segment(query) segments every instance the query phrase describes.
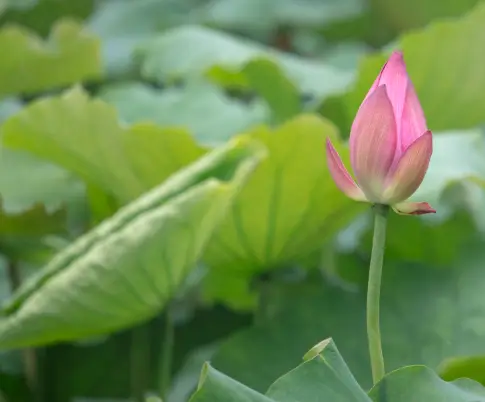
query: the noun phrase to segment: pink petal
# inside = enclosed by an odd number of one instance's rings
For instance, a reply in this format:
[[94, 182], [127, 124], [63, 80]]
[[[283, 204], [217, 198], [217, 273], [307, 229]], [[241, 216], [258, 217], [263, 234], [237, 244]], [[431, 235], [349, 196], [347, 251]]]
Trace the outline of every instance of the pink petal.
[[368, 199], [373, 202], [380, 202], [386, 178], [394, 158], [397, 143], [396, 126], [391, 104], [387, 95], [386, 86], [379, 86], [361, 105], [352, 125], [350, 139], [350, 148], [351, 164], [358, 183]]
[[366, 198], [364, 194], [354, 181], [346, 169], [338, 153], [332, 144], [329, 138], [326, 139], [326, 146], [327, 162], [332, 177], [338, 188], [350, 198], [359, 201], [366, 201]]
[[[398, 144], [402, 144], [402, 126], [401, 122], [405, 108], [405, 104], [407, 96], [407, 89], [411, 84], [406, 68], [402, 52], [395, 51], [391, 55], [378, 76], [366, 97], [376, 90], [378, 86], [386, 85], [389, 99], [392, 105], [394, 115], [396, 123]], [[406, 148], [399, 147], [394, 158], [398, 159]], [[420, 133], [421, 134], [426, 131], [426, 126]], [[413, 88], [412, 92], [415, 94]]]
[[394, 205], [393, 208], [397, 213], [404, 215], [419, 215], [431, 213], [436, 213], [436, 210], [431, 207], [428, 203], [424, 202], [405, 202]]
[[404, 152], [413, 142], [427, 131], [427, 127], [425, 117], [414, 87], [410, 81], [407, 88], [405, 103], [401, 123], [401, 134], [400, 138], [401, 142], [401, 152]]
[[384, 199], [387, 204], [393, 204], [401, 202], [410, 197], [418, 188], [422, 182], [427, 171], [432, 153], [432, 136], [431, 131], [427, 131], [410, 145], [396, 165], [395, 169], [389, 173], [388, 184], [384, 192]]
[[[402, 78], [403, 76], [407, 76], [405, 65], [402, 52], [398, 51], [394, 51], [384, 65], [381, 70], [378, 76], [372, 85], [366, 97], [367, 98], [378, 86], [383, 85], [387, 85], [389, 90], [390, 85], [396, 83], [393, 81], [397, 78]], [[405, 94], [404, 92], [406, 88], [404, 86], [402, 94], [403, 102]], [[391, 97], [391, 102], [394, 100]]]

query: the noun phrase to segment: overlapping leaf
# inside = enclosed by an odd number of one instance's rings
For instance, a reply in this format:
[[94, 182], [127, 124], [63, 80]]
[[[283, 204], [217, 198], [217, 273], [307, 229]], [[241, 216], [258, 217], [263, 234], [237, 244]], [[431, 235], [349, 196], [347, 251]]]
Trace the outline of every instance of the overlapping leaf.
[[146, 319], [157, 313], [175, 293], [193, 267], [206, 242], [237, 192], [261, 158], [263, 150], [256, 142], [239, 140], [213, 152], [130, 204], [64, 249], [35, 277], [25, 284], [4, 308], [5, 317], [0, 321], [0, 347], [9, 348], [43, 344], [56, 341], [74, 339], [113, 331]]
[[111, 106], [99, 100], [91, 99], [78, 87], [59, 96], [36, 101], [5, 122], [2, 128], [3, 142], [7, 147], [28, 151], [37, 156], [55, 163], [79, 176], [89, 184], [93, 184], [112, 195], [121, 203], [129, 202], [165, 179], [171, 174], [197, 158], [204, 152], [185, 131], [180, 129], [160, 128], [151, 123], [142, 123], [129, 127], [125, 127], [119, 124], [115, 109]]

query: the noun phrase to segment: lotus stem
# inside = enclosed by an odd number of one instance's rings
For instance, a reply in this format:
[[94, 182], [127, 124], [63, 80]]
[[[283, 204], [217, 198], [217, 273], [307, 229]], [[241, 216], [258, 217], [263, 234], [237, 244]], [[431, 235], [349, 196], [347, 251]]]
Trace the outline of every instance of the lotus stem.
[[389, 210], [389, 206], [380, 204], [374, 205], [375, 220], [373, 240], [370, 265], [368, 282], [367, 297], [367, 328], [369, 348], [373, 382], [375, 385], [385, 374], [385, 370], [380, 329], [380, 296], [382, 272], [385, 244], [387, 220]]

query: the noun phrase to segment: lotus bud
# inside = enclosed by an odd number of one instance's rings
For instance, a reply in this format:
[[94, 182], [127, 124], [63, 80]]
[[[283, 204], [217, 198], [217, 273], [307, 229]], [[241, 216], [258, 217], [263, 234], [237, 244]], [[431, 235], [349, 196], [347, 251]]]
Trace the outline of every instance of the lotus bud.
[[432, 153], [432, 133], [427, 128], [423, 111], [412, 83], [407, 73], [402, 53], [394, 52], [382, 69], [362, 103], [352, 124], [350, 136], [350, 156], [352, 169], [356, 180], [349, 174], [337, 152], [329, 139], [327, 139], [326, 148], [328, 166], [334, 181], [341, 191], [354, 200], [392, 206], [395, 211], [402, 214], [416, 215], [436, 212], [427, 202], [410, 202], [406, 201], [418, 188], [424, 179]]

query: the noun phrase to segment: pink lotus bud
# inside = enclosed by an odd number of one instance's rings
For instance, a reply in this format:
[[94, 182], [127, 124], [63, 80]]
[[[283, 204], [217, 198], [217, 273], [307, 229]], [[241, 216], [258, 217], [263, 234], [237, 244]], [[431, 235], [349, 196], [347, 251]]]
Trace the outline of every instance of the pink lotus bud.
[[405, 202], [418, 188], [422, 182], [427, 171], [432, 151], [432, 133], [427, 129], [424, 114], [411, 81], [407, 73], [402, 53], [394, 52], [382, 69], [360, 107], [352, 125], [350, 137], [350, 155], [352, 168], [356, 179], [356, 183], [351, 177], [329, 139], [326, 144], [327, 160], [330, 172], [336, 184], [346, 195], [355, 200], [390, 205], [399, 213], [408, 214], [423, 214], [437, 212], [426, 203]]

